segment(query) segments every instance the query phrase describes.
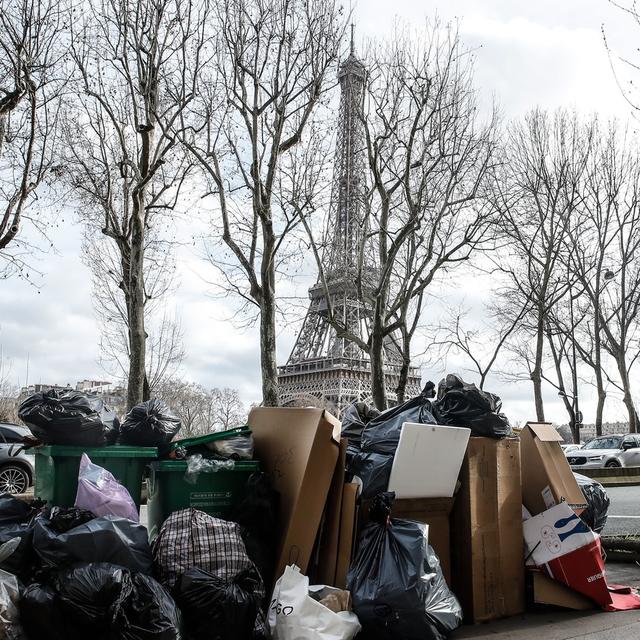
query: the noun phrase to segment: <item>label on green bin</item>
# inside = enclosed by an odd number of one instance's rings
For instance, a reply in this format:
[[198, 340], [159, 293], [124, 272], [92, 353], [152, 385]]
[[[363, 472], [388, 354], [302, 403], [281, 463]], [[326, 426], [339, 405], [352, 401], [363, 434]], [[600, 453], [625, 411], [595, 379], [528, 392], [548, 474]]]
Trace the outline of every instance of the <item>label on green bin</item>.
[[190, 506], [194, 508], [227, 507], [232, 505], [233, 492], [227, 491], [223, 491], [221, 492], [194, 492], [190, 494]]

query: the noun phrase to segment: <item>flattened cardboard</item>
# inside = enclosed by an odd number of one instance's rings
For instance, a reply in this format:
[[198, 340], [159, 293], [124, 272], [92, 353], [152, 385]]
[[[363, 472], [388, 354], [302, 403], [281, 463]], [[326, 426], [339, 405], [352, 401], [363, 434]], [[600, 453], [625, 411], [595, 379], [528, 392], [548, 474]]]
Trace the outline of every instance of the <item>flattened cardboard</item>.
[[519, 439], [514, 438], [498, 439], [471, 437], [460, 475], [461, 486], [455, 501], [451, 519], [452, 561], [452, 589], [460, 601], [467, 622], [480, 622], [518, 614], [524, 611], [524, 577], [520, 459]]
[[403, 425], [390, 476], [388, 490], [395, 493], [397, 499], [427, 498], [451, 498], [454, 494], [456, 483], [471, 431], [467, 428], [411, 423], [407, 422]]
[[[392, 517], [402, 519], [410, 520], [428, 525], [428, 541], [438, 556], [445, 579], [450, 586], [451, 582], [451, 556], [450, 533], [450, 515], [456, 498], [416, 498], [414, 499], [396, 499], [392, 509]], [[363, 525], [368, 519], [368, 513], [370, 501], [362, 504], [360, 521]]]
[[309, 564], [338, 457], [339, 445], [340, 422], [325, 410], [310, 408], [283, 408], [257, 407], [249, 413], [248, 423], [253, 432], [256, 459], [260, 460], [262, 469], [271, 474], [274, 486], [281, 496], [278, 523], [280, 542], [275, 578], [279, 578], [288, 564], [296, 564], [305, 574]]
[[348, 443], [347, 439], [341, 439], [338, 458], [325, 507], [324, 520], [319, 542], [318, 567], [313, 578], [314, 584], [335, 585], [341, 514], [346, 462], [346, 452]]
[[338, 554], [336, 566], [335, 588], [346, 589], [346, 579], [355, 546], [355, 537], [357, 534], [357, 528], [358, 516], [357, 509], [358, 483], [344, 483], [338, 550]]
[[564, 501], [579, 515], [586, 506], [585, 498], [560, 447], [561, 437], [550, 423], [527, 423], [521, 433], [522, 481], [523, 503], [532, 515], [536, 515]]
[[546, 575], [539, 571], [531, 571], [533, 601], [538, 604], [548, 605], [566, 608], [576, 610], [588, 610], [595, 609], [596, 605], [593, 601], [579, 593], [574, 591], [562, 583], [552, 579]]

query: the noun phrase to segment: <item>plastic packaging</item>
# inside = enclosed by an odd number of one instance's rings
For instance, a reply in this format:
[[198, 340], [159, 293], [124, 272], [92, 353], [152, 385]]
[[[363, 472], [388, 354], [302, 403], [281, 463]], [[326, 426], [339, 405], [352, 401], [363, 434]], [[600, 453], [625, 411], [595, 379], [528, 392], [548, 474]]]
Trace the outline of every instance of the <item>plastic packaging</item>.
[[92, 463], [89, 457], [83, 453], [80, 461], [77, 493], [75, 503], [75, 507], [89, 511], [98, 516], [110, 515], [125, 518], [135, 522], [139, 522], [139, 514], [135, 503], [126, 488], [116, 480], [114, 476], [104, 468]]
[[432, 412], [431, 402], [429, 398], [433, 385], [426, 387], [420, 395], [385, 411], [369, 421], [362, 433], [361, 444], [362, 451], [393, 455], [397, 448], [403, 423], [407, 422], [431, 424], [436, 424], [437, 422]]
[[581, 520], [596, 533], [600, 533], [605, 527], [610, 504], [610, 500], [604, 487], [596, 481], [590, 478], [574, 472], [574, 475], [585, 497], [587, 503], [587, 507], [580, 515]]
[[115, 412], [110, 410], [98, 396], [71, 390], [63, 391], [50, 390], [43, 393], [37, 393], [30, 396], [21, 403], [18, 412], [19, 417], [39, 440], [47, 444], [94, 447], [114, 444], [118, 436], [119, 423]]
[[219, 638], [232, 638], [236, 640], [251, 640], [261, 599], [256, 592], [260, 585], [260, 579], [255, 568], [250, 568], [228, 580], [197, 568], [191, 568], [182, 575], [174, 591], [177, 603], [183, 613], [186, 627], [193, 640], [210, 640], [213, 629]]
[[94, 563], [72, 569], [62, 574], [59, 579], [59, 601], [67, 623], [77, 637], [95, 637], [95, 633], [111, 640], [180, 640], [180, 618], [178, 610], [172, 598], [152, 577], [139, 574], [133, 574], [119, 566], [106, 563]]
[[358, 550], [347, 577], [347, 587], [351, 592], [355, 611], [363, 628], [363, 635], [368, 639], [439, 640], [462, 623], [462, 612], [459, 603], [447, 586], [434, 553], [427, 543], [427, 526], [420, 523], [390, 518], [394, 493], [383, 493], [374, 499], [370, 513], [371, 521], [360, 534]]
[[187, 470], [185, 473], [185, 481], [191, 484], [196, 484], [198, 477], [200, 473], [215, 473], [221, 470], [233, 470], [236, 463], [232, 460], [221, 460], [204, 458], [201, 454], [196, 454], [186, 458], [187, 466]]
[[18, 640], [21, 636], [21, 632], [19, 624], [18, 604], [20, 596], [19, 585], [16, 576], [5, 571], [0, 570], [0, 640]]
[[378, 417], [381, 413], [375, 408], [370, 406], [363, 402], [357, 402], [348, 406], [344, 411], [342, 416], [341, 435], [342, 438], [347, 438], [349, 444], [360, 448], [362, 434], [367, 424], [373, 419]]
[[[297, 566], [286, 566], [285, 571], [275, 586], [268, 613], [269, 626], [274, 640], [297, 640], [301, 638], [308, 640], [351, 640], [362, 630], [357, 615], [349, 611], [334, 612], [311, 596], [308, 577], [302, 574]], [[312, 589], [319, 589], [318, 585]]]
[[170, 410], [164, 402], [158, 399], [152, 399], [135, 406], [128, 412], [120, 429], [120, 440], [122, 444], [137, 446], [158, 446], [168, 444], [179, 431], [181, 427], [181, 421]]
[[500, 412], [502, 404], [501, 400], [498, 396], [478, 389], [475, 384], [465, 383], [458, 375], [450, 374], [439, 383], [437, 398], [433, 403], [433, 414], [437, 420], [438, 424], [465, 427], [471, 428], [472, 435], [499, 438], [507, 437], [513, 434], [508, 419]]
[[81, 562], [89, 563], [102, 562], [117, 564], [134, 571], [150, 574], [152, 566], [152, 556], [146, 528], [129, 520], [112, 516], [98, 517], [61, 534], [56, 533], [52, 528], [50, 521], [42, 516], [35, 519], [33, 538], [33, 548], [45, 567], [51, 569], [60, 569]]
[[254, 444], [253, 435], [247, 436], [237, 436], [211, 442], [210, 449], [221, 457], [236, 460], [249, 460], [253, 459], [254, 449]]

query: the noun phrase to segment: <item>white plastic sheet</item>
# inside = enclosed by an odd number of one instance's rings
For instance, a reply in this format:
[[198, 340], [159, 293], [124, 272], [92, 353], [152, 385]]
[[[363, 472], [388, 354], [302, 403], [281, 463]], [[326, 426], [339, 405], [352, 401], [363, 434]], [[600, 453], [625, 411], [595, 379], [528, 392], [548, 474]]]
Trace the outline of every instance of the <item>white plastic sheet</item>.
[[284, 573], [275, 586], [268, 614], [268, 621], [274, 640], [351, 640], [362, 629], [357, 617], [353, 612], [334, 612], [309, 596], [309, 578], [301, 573], [297, 566], [287, 566]]

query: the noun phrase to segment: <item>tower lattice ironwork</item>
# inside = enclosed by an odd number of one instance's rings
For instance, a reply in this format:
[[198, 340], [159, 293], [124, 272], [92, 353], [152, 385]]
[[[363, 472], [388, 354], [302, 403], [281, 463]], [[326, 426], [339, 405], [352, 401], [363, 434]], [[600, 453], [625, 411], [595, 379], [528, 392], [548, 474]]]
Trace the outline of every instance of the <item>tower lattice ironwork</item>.
[[[364, 127], [362, 117], [367, 69], [355, 54], [352, 28], [350, 53], [341, 65], [338, 76], [341, 89], [328, 232], [329, 241], [322, 255], [324, 282], [319, 281], [309, 291], [310, 302], [303, 325], [286, 365], [279, 367], [280, 396], [283, 404], [324, 406], [338, 414], [349, 404], [357, 400], [371, 401], [371, 377], [369, 356], [355, 342], [340, 336], [328, 319], [330, 311], [338, 323], [348, 329], [349, 333], [366, 340], [372, 315], [371, 287], [367, 287], [366, 278], [357, 277], [358, 273], [375, 275], [376, 266], [371, 257], [373, 252], [362, 248], [366, 240], [363, 211], [366, 186]], [[402, 356], [396, 342], [391, 337], [385, 344], [385, 375], [388, 398], [391, 403], [395, 402]], [[411, 366], [406, 391], [407, 398], [420, 391], [419, 371]], [[361, 256], [367, 256], [368, 263], [360, 265]]]

